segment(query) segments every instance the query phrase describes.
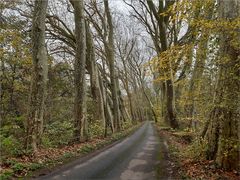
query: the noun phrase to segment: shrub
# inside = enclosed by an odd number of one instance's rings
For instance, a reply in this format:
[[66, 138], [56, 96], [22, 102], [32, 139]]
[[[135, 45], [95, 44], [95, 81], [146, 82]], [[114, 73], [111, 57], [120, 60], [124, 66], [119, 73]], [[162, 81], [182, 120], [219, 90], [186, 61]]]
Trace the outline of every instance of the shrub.
[[192, 144], [191, 144], [186, 152], [186, 155], [191, 157], [195, 159], [203, 158], [205, 156], [207, 148], [207, 141], [201, 138], [195, 138], [195, 139]]
[[89, 126], [89, 133], [90, 137], [96, 137], [103, 136], [104, 134], [104, 129], [103, 124], [100, 120], [96, 120], [96, 121], [90, 123]]
[[124, 130], [130, 128], [132, 126], [132, 122], [130, 121], [125, 121], [124, 123], [123, 121], [122, 128]]
[[29, 170], [33, 171], [38, 169], [44, 166], [42, 165], [44, 164], [35, 163], [31, 163], [29, 166]]
[[89, 144], [85, 145], [78, 150], [79, 153], [85, 154], [90, 152], [95, 148], [91, 145], [87, 145]]
[[45, 147], [56, 147], [60, 145], [66, 145], [71, 141], [73, 129], [72, 127], [72, 123], [67, 121], [62, 121], [64, 122], [58, 121], [56, 121], [46, 127], [46, 129], [42, 139], [42, 142]]
[[0, 150], [2, 154], [2, 156], [6, 155], [10, 156], [8, 155], [15, 155], [13, 156], [19, 155], [23, 153], [23, 149], [21, 144], [15, 137], [11, 135], [12, 136], [5, 137], [1, 135], [0, 134], [0, 139], [1, 143]]
[[7, 170], [1, 174], [0, 173], [0, 178], [1, 180], [5, 180], [10, 179], [13, 175], [14, 173], [12, 169], [9, 169]]
[[21, 163], [16, 163], [16, 164], [12, 166], [12, 168], [15, 173], [19, 173], [23, 171], [26, 167], [27, 166]]

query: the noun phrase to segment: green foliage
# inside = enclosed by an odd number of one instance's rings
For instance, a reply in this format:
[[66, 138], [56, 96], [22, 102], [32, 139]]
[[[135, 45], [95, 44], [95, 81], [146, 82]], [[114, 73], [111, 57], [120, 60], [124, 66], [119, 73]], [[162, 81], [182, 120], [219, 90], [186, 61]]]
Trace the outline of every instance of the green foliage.
[[106, 145], [112, 142], [111, 140], [107, 140], [105, 141], [101, 141], [96, 144], [96, 148], [98, 149], [105, 146]]
[[23, 152], [22, 144], [13, 136], [11, 135], [7, 137], [5, 137], [2, 135], [0, 135], [0, 139], [1, 143], [0, 150], [3, 156], [4, 155], [10, 155], [14, 156], [22, 154]]
[[17, 174], [19, 175], [23, 172], [32, 171], [34, 171], [44, 166], [42, 165], [44, 164], [35, 163], [31, 163], [27, 164], [15, 161], [16, 160], [7, 160], [5, 163], [5, 165], [7, 165], [11, 168], [4, 170], [3, 169], [2, 175], [1, 173], [0, 178], [1, 180], [13, 178], [12, 177]]
[[44, 166], [43, 164], [35, 163], [31, 163], [28, 167], [30, 171], [34, 171], [38, 169], [39, 169]]
[[226, 158], [228, 157], [232, 157], [230, 156], [234, 155], [234, 153], [240, 149], [240, 144], [239, 139], [235, 138], [224, 139], [221, 137], [220, 139], [221, 147], [223, 147], [223, 151], [224, 150], [222, 155]]
[[17, 161], [12, 159], [7, 159], [2, 162], [8, 166], [12, 166], [17, 163]]
[[124, 130], [130, 128], [132, 126], [132, 122], [129, 120], [124, 122], [123, 121], [122, 128]]
[[14, 172], [12, 169], [7, 169], [9, 170], [6, 170], [2, 173], [0, 175], [0, 180], [5, 180], [9, 179], [13, 176]]
[[50, 139], [49, 136], [45, 135], [42, 137], [42, 146], [46, 148], [53, 147], [54, 147], [53, 143]]
[[23, 171], [23, 170], [27, 168], [27, 165], [26, 165], [22, 163], [17, 163], [13, 165], [12, 168], [14, 172], [15, 173], [19, 173]]
[[91, 138], [100, 137], [104, 135], [104, 131], [103, 122], [99, 120], [97, 120], [93, 122], [90, 122], [89, 127], [89, 134]]
[[86, 154], [92, 151], [93, 149], [94, 151], [94, 147], [92, 145], [86, 144], [88, 145], [85, 145], [78, 150], [78, 152], [82, 154]]
[[74, 156], [74, 154], [70, 152], [66, 152], [68, 153], [64, 153], [63, 158], [65, 159], [70, 158]]
[[185, 156], [198, 160], [201, 158], [204, 158], [206, 154], [207, 148], [207, 143], [206, 139], [199, 138], [195, 138], [192, 143], [184, 154]]
[[73, 128], [72, 127], [72, 123], [71, 123], [67, 121], [59, 122], [61, 121], [56, 121], [51, 124], [46, 126], [46, 131], [43, 136], [42, 140], [44, 147], [56, 147], [60, 145], [66, 145], [71, 141], [72, 137]]

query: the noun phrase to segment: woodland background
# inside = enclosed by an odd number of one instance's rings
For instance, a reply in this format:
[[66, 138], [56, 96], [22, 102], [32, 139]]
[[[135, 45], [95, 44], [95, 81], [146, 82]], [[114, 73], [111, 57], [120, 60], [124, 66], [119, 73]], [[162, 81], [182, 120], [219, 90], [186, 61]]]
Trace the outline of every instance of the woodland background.
[[240, 2], [236, 0], [223, 0], [165, 1], [143, 0], [135, 1], [125, 0], [121, 1], [71, 0], [31, 1], [33, 0], [9, 1], [0, 2], [0, 43], [1, 74], [0, 83], [0, 118], [1, 164], [4, 165], [10, 158], [34, 156], [43, 149], [67, 147], [77, 144], [112, 136], [117, 133], [122, 132], [146, 120], [151, 120], [162, 126], [167, 126], [173, 131], [180, 131], [189, 135], [194, 139], [190, 149], [197, 158], [211, 160], [220, 168], [231, 170], [239, 169], [239, 158], [240, 80], [240, 32]]

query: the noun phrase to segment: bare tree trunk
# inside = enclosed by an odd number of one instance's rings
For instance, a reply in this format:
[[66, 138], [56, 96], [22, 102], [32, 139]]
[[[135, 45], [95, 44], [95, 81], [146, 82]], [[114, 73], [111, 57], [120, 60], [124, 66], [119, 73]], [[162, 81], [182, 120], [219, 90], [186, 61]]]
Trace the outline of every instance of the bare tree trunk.
[[106, 47], [107, 56], [109, 63], [110, 74], [111, 84], [111, 89], [113, 105], [113, 111], [114, 121], [114, 125], [117, 131], [120, 130], [120, 118], [119, 105], [117, 91], [117, 87], [116, 83], [117, 77], [115, 72], [115, 68], [114, 64], [115, 64], [114, 50], [114, 46], [113, 27], [112, 18], [109, 7], [108, 2], [108, 0], [104, 0], [104, 5], [107, 18], [107, 20], [109, 28], [108, 43]]
[[173, 104], [173, 85], [171, 80], [167, 80], [166, 82], [167, 88], [167, 113], [166, 118], [167, 118], [169, 122], [171, 127], [174, 128], [178, 128], [178, 123], [176, 119], [176, 115]]
[[102, 60], [103, 68], [102, 77], [101, 79], [99, 75], [99, 82], [103, 96], [104, 102], [104, 109], [106, 120], [105, 133], [106, 131], [105, 135], [107, 135], [107, 128], [109, 125], [113, 134], [115, 132], [114, 121], [111, 108], [111, 102], [108, 102], [113, 100], [111, 99], [109, 99], [108, 92], [108, 88], [107, 90], [108, 84], [108, 80], [106, 76], [105, 62], [106, 61]]
[[[144, 85], [142, 81], [143, 80], [140, 80], [141, 86], [142, 91], [145, 97], [149, 104], [149, 106], [152, 112], [153, 118], [154, 116], [154, 121], [157, 122], [157, 116], [155, 112], [153, 104], [151, 100], [148, 96], [145, 90]], [[142, 118], [142, 115], [141, 116]]]
[[133, 111], [132, 99], [131, 94], [129, 88], [129, 82], [127, 74], [127, 68], [125, 63], [126, 63], [122, 57], [122, 61], [124, 69], [124, 78], [122, 78], [122, 81], [124, 85], [127, 95], [128, 99], [130, 112], [131, 116], [131, 120], [134, 124], [135, 123], [135, 119]]
[[[211, 160], [215, 160], [217, 164], [221, 167], [225, 169], [235, 169], [239, 168], [239, 161], [240, 157], [238, 145], [240, 136], [239, 138], [240, 99], [239, 92], [240, 86], [239, 75], [240, 77], [240, 72], [238, 67], [240, 66], [240, 55], [239, 50], [230, 42], [237, 41], [240, 37], [239, 31], [233, 34], [226, 31], [221, 31], [222, 35], [221, 36], [220, 46], [221, 56], [217, 64], [219, 68], [218, 78], [217, 85], [215, 93], [214, 106], [211, 112], [209, 126], [207, 132], [206, 137], [208, 144], [206, 154], [207, 158]], [[238, 18], [240, 14], [239, 10], [240, 6], [240, 2], [237, 0], [231, 0], [227, 1], [223, 0], [219, 0], [219, 15], [222, 21], [223, 20], [232, 22], [232, 19]]]
[[[124, 105], [124, 101], [122, 97], [119, 83], [119, 80], [117, 80], [118, 97], [119, 107], [121, 115], [121, 116], [124, 122], [125, 121], [130, 120], [129, 114], [128, 114], [126, 109]], [[121, 124], [120, 125], [121, 127]]]
[[104, 111], [104, 104], [103, 95], [100, 86], [99, 77], [99, 73], [98, 68], [96, 63], [95, 54], [95, 49], [94, 47], [92, 35], [90, 31], [89, 25], [87, 23], [86, 27], [87, 45], [87, 61], [86, 59], [87, 68], [90, 74], [91, 89], [94, 101], [95, 101], [94, 104], [95, 108], [94, 119], [98, 119], [102, 121], [103, 125], [103, 127], [106, 127], [106, 121]]
[[162, 118], [165, 118], [165, 110], [166, 106], [165, 108], [166, 100], [166, 84], [167, 83], [163, 82], [161, 84], [161, 102], [162, 100], [161, 105], [161, 112]]
[[38, 147], [40, 143], [43, 130], [43, 120], [45, 104], [46, 93], [47, 85], [48, 65], [47, 58], [47, 53], [45, 45], [45, 23], [46, 13], [48, 1], [46, 0], [38, 0], [40, 1], [35, 1], [34, 10], [32, 30], [32, 47], [33, 51], [32, 54], [33, 62], [33, 66], [31, 86], [31, 90], [29, 100], [29, 108], [27, 122], [27, 131], [26, 148], [29, 149], [29, 144], [31, 143], [34, 152], [36, 152]]
[[110, 93], [107, 92], [107, 89], [105, 89], [106, 93], [106, 100], [107, 116], [109, 121], [108, 122], [108, 123], [111, 128], [113, 134], [115, 132], [114, 119], [113, 120], [114, 116], [113, 117], [112, 112], [113, 102], [111, 96], [110, 98]]
[[75, 27], [76, 45], [76, 49], [74, 67], [74, 71], [75, 91], [74, 112], [74, 141], [79, 142], [81, 137], [81, 133], [84, 133], [86, 135], [85, 122], [86, 124], [86, 92], [85, 88], [86, 84], [85, 79], [85, 75], [86, 53], [86, 34], [85, 30], [84, 9], [84, 5], [83, 0], [70, 0], [71, 4], [73, 5], [74, 11]]
[[127, 63], [127, 59], [131, 58], [129, 57], [131, 53], [133, 50], [133, 48], [135, 43], [133, 40], [131, 45], [132, 46], [130, 46], [128, 51], [127, 52], [126, 50], [128, 46], [128, 40], [127, 43], [125, 45], [124, 49], [125, 51], [123, 51], [121, 46], [119, 43], [118, 50], [119, 48], [120, 58], [122, 62], [123, 66], [123, 68], [122, 79], [121, 79], [127, 94], [129, 106], [129, 108], [131, 116], [131, 122], [135, 123], [134, 120], [135, 122], [134, 116], [132, 104], [131, 94], [129, 88], [129, 81], [128, 72], [126, 64]]
[[[132, 97], [131, 93], [130, 93], [128, 80], [127, 79], [125, 84], [124, 81], [123, 84], [124, 84], [128, 99], [130, 112], [131, 116], [131, 118], [129, 117], [132, 122], [133, 123], [137, 123], [135, 122], [136, 120], [134, 114], [133, 106]], [[121, 80], [123, 81], [125, 80]]]
[[128, 97], [130, 112], [131, 116], [131, 120], [134, 124], [136, 120], [135, 119], [133, 108], [132, 97], [131, 92], [130, 94], [128, 87], [127, 89], [126, 93], [127, 91], [127, 97]]

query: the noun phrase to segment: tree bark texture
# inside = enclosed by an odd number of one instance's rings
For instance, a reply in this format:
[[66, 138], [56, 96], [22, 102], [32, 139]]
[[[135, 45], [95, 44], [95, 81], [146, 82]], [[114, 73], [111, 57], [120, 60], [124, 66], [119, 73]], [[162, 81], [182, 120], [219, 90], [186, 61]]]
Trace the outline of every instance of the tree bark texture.
[[[206, 139], [208, 144], [206, 153], [207, 159], [214, 160], [221, 167], [225, 169], [235, 169], [239, 168], [239, 161], [240, 157], [239, 150], [239, 138], [240, 100], [239, 90], [240, 88], [240, 83], [239, 79], [240, 75], [240, 71], [238, 67], [240, 66], [240, 51], [231, 42], [240, 38], [239, 31], [235, 33], [230, 33], [226, 31], [221, 31], [220, 52], [221, 56], [217, 63], [218, 68], [219, 68], [217, 85], [216, 86], [214, 102], [214, 106], [211, 112], [209, 126], [207, 130]], [[231, 22], [235, 18], [239, 17], [240, 13], [240, 2], [237, 0], [231, 0], [227, 1], [223, 0], [219, 0], [219, 12], [220, 20], [228, 21]]]
[[120, 130], [120, 114], [118, 98], [117, 89], [117, 83], [116, 85], [117, 78], [115, 70], [115, 66], [114, 47], [114, 35], [112, 19], [111, 13], [109, 7], [108, 0], [104, 0], [105, 14], [106, 12], [108, 27], [109, 27], [108, 42], [106, 47], [107, 59], [109, 63], [110, 76], [111, 82], [111, 89], [113, 105], [113, 112], [114, 122], [114, 126], [117, 131]]
[[[178, 128], [178, 123], [176, 117], [176, 113], [174, 107], [174, 94], [173, 83], [170, 77], [166, 81], [166, 102], [166, 107], [165, 120], [169, 123], [172, 128]], [[161, 48], [161, 52], [163, 52], [167, 50], [168, 48], [167, 36], [166, 25], [166, 21], [165, 23], [163, 16], [159, 14], [162, 13], [163, 13], [164, 6], [163, 1], [159, 1], [159, 11], [157, 11], [154, 4], [152, 0], [148, 0], [150, 1], [147, 1], [149, 7], [155, 17], [157, 21], [159, 26], [160, 38]], [[170, 74], [171, 68], [169, 63], [167, 70], [168, 68], [168, 73], [166, 74]]]
[[84, 5], [83, 0], [70, 0], [71, 4], [73, 5], [74, 11], [75, 29], [76, 45], [76, 49], [74, 67], [74, 74], [75, 90], [74, 111], [74, 141], [79, 142], [81, 138], [81, 134], [85, 134], [86, 135], [85, 125], [86, 121], [86, 87], [85, 76], [86, 54], [86, 31], [85, 27], [84, 10]]
[[105, 127], [106, 121], [104, 111], [104, 104], [103, 95], [100, 87], [99, 78], [99, 73], [98, 68], [96, 62], [95, 56], [95, 52], [93, 40], [89, 25], [86, 22], [86, 34], [87, 40], [86, 38], [87, 50], [87, 61], [86, 59], [87, 68], [90, 74], [91, 91], [93, 96], [94, 104], [95, 108], [94, 119], [97, 120], [101, 120], [103, 124], [103, 127]]
[[43, 122], [45, 103], [47, 84], [48, 66], [47, 53], [45, 45], [45, 24], [46, 14], [48, 2], [47, 0], [39, 0], [35, 2], [34, 7], [34, 11], [32, 25], [32, 58], [33, 64], [31, 84], [31, 90], [29, 100], [29, 107], [27, 121], [27, 131], [26, 148], [29, 149], [30, 142], [34, 152], [36, 151], [41, 141], [41, 137], [43, 132]]
[[197, 121], [196, 119], [193, 119], [197, 113], [196, 104], [196, 100], [199, 96], [198, 94], [201, 83], [201, 81], [200, 83], [204, 71], [205, 61], [206, 63], [207, 54], [206, 49], [208, 42], [207, 40], [203, 40], [203, 37], [199, 44], [196, 56], [196, 61], [194, 67], [193, 73], [190, 81], [189, 90], [188, 95], [189, 93], [189, 100], [188, 115], [190, 118], [190, 127], [193, 127], [191, 128], [196, 129], [196, 125]]

